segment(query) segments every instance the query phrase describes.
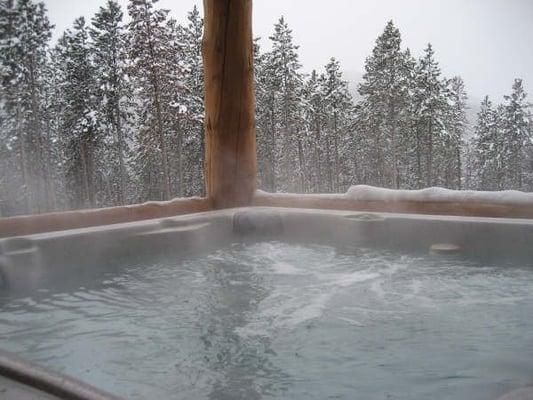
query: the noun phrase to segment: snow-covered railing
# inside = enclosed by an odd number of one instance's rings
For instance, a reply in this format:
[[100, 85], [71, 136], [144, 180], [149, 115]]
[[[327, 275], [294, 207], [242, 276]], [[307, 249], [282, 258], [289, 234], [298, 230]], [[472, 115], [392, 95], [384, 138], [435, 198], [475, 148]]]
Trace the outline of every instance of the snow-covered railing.
[[103, 225], [130, 222], [148, 219], [173, 216], [190, 213], [206, 211], [211, 209], [211, 201], [206, 198], [192, 197], [190, 198], [178, 198], [168, 201], [161, 201], [147, 202], [142, 204], [95, 209], [91, 209], [20, 216], [0, 218], [0, 237], [17, 236], [37, 233], [89, 227]]
[[522, 218], [533, 218], [533, 193], [526, 193], [518, 191], [466, 191], [452, 190], [436, 187], [417, 190], [398, 190], [381, 188], [364, 185], [350, 187], [347, 192], [342, 194], [308, 194], [268, 193], [260, 190], [256, 191], [252, 204], [258, 206], [297, 207], [304, 208], [335, 209], [342, 209], [346, 210], [447, 215]]
[[[430, 188], [419, 190], [398, 190], [379, 188], [363, 185], [351, 187], [345, 194], [309, 194], [269, 193], [257, 190], [250, 205], [255, 206], [289, 207], [403, 213], [520, 218], [533, 218], [533, 194], [516, 191], [485, 192], [477, 191], [458, 191], [439, 188]], [[0, 237], [14, 236], [127, 222], [213, 210], [212, 200], [195, 197], [173, 199], [169, 201], [151, 202], [135, 205], [32, 215], [0, 218]]]

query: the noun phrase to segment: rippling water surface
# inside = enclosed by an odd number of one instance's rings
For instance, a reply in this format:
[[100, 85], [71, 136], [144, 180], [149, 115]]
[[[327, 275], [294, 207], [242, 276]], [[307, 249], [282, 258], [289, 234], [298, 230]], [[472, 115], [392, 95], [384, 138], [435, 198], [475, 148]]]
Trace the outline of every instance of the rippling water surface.
[[0, 346], [119, 395], [134, 399], [447, 399], [489, 400], [509, 389], [533, 383], [533, 268], [519, 265], [485, 265], [478, 262], [428, 256], [404, 256], [384, 251], [266, 242], [253, 244], [237, 244], [208, 254], [145, 260], [120, 260], [87, 282], [80, 276], [79, 286], [41, 288], [31, 297], [19, 298], [1, 291], [0, 326]]

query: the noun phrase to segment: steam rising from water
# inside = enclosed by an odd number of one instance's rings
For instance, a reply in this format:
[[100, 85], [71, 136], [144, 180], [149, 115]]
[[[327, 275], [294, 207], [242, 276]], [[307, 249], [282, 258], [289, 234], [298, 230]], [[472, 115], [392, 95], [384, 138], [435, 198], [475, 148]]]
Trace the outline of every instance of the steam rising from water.
[[6, 294], [0, 314], [0, 346], [129, 398], [184, 398], [237, 399], [262, 398], [323, 399], [327, 397], [377, 399], [489, 399], [503, 392], [530, 382], [533, 365], [533, 268], [525, 265], [485, 265], [479, 262], [422, 255], [408, 256], [374, 250], [265, 242], [253, 244], [239, 244], [204, 255], [154, 260], [121, 260], [120, 265], [109, 265], [96, 280], [80, 280], [78, 289], [43, 288], [31, 298], [17, 299]]

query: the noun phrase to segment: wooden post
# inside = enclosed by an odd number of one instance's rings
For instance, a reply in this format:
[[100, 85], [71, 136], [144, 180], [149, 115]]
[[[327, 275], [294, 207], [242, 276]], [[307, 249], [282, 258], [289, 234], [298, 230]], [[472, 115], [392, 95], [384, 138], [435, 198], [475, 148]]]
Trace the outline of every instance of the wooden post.
[[252, 0], [204, 0], [204, 27], [203, 50], [205, 85], [205, 169], [207, 196], [212, 200], [214, 208], [225, 208], [249, 205], [256, 188], [256, 175], [257, 169], [255, 131], [255, 102], [253, 68], [252, 9]]

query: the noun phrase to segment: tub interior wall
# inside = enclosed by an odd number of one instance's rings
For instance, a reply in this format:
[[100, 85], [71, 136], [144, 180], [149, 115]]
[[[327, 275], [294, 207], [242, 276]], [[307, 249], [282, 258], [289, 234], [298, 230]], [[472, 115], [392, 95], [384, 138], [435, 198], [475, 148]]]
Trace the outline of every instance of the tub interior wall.
[[[384, 248], [401, 252], [427, 252], [431, 245], [437, 243], [450, 243], [460, 246], [462, 256], [482, 257], [488, 260], [508, 259], [533, 260], [533, 220], [521, 220], [457, 217], [439, 217], [411, 215], [266, 208], [253, 207], [244, 209], [218, 211], [132, 223], [27, 236], [0, 240], [0, 269], [2, 284], [13, 291], [34, 289], [38, 285], [45, 285], [57, 282], [67, 286], [70, 280], [74, 284], [100, 272], [97, 267], [105, 268], [112, 259], [128, 257], [149, 257], [161, 254], [180, 254], [194, 252], [204, 252], [237, 241], [277, 240], [291, 242], [328, 244], [338, 247], [346, 246]], [[238, 215], [246, 217], [253, 231], [238, 232], [235, 224]]]
[[336, 246], [353, 246], [382, 248], [404, 252], [427, 252], [432, 244], [447, 243], [458, 245], [461, 249], [461, 254], [465, 256], [478, 257], [496, 261], [502, 259], [533, 260], [533, 221], [487, 218], [450, 217], [391, 214], [348, 213], [324, 212], [311, 215], [304, 212], [290, 212], [283, 215], [284, 229], [284, 240], [330, 244]]
[[[2, 347], [116, 394], [142, 393], [145, 398], [169, 397], [156, 394], [189, 390], [181, 398], [258, 398], [268, 385], [286, 398], [325, 398], [341, 386], [351, 393], [351, 376], [343, 376], [343, 371], [354, 371], [360, 378], [357, 390], [378, 399], [375, 388], [384, 384], [417, 398], [429, 398], [423, 392], [447, 386], [442, 398], [489, 399], [483, 393], [499, 393], [525, 385], [531, 371], [529, 338], [531, 306], [533, 221], [267, 208], [244, 208], [0, 240], [0, 302], [7, 322]], [[459, 255], [428, 255], [430, 245], [446, 242], [460, 247]], [[504, 369], [508, 363], [525, 366], [518, 371]], [[454, 396], [453, 388], [477, 397]], [[152, 386], [152, 379], [161, 379], [157, 389]], [[160, 363], [168, 376], [159, 376]], [[199, 385], [195, 374], [206, 378]], [[131, 381], [116, 378], [124, 373]]]
[[231, 215], [198, 215], [193, 216], [152, 220], [136, 223], [120, 224], [103, 227], [91, 228], [34, 235], [0, 240], [0, 282], [12, 292], [20, 291], [21, 295], [40, 287], [47, 287], [59, 284], [63, 287], [68, 287], [71, 283], [74, 287], [81, 282], [89, 281], [111, 265], [109, 260], [140, 257], [153, 257], [159, 254], [180, 254], [208, 251], [213, 248], [223, 246], [231, 240]]

